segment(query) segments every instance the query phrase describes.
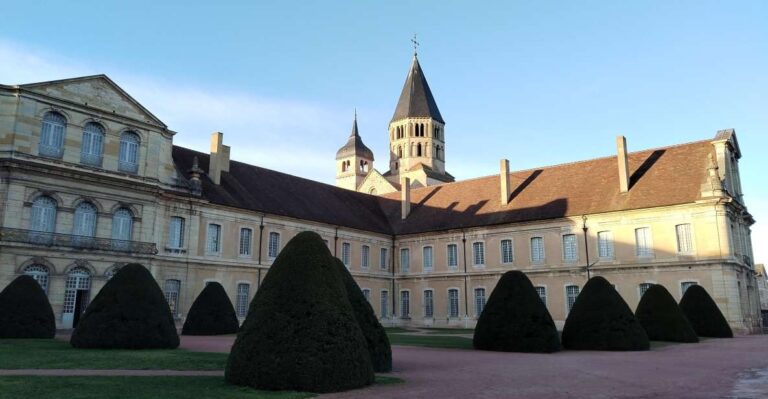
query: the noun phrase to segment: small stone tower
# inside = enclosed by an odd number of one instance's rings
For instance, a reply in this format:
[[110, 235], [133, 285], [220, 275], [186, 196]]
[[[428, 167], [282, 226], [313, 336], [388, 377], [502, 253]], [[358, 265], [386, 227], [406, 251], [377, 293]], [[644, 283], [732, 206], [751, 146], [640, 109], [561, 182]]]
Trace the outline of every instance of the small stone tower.
[[357, 117], [356, 112], [355, 114], [352, 131], [346, 144], [337, 151], [336, 158], [336, 186], [352, 190], [356, 190], [373, 167], [374, 156], [372, 151], [364, 144], [358, 132]]

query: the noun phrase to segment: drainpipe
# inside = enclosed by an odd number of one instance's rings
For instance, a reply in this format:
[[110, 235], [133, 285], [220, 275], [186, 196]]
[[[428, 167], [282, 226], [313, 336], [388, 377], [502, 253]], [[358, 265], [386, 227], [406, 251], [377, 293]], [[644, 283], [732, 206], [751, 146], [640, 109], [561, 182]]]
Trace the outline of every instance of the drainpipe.
[[467, 280], [468, 276], [467, 272], [466, 243], [466, 237], [465, 232], [466, 231], [462, 230], [463, 257], [464, 271], [464, 286], [465, 308], [465, 318], [468, 318], [468, 282]]
[[396, 304], [396, 297], [395, 292], [396, 288], [395, 279], [395, 235], [392, 235], [392, 241], [391, 270], [392, 280], [391, 278], [392, 294], [391, 298], [392, 300], [392, 314], [394, 319], [394, 315]]
[[[259, 232], [258, 259], [258, 264], [261, 267], [262, 261], [263, 232], [265, 227], [264, 224], [264, 214], [262, 214], [260, 220]], [[260, 287], [262, 270], [259, 266], [257, 269], [257, 289]]]
[[590, 266], [589, 257], [588, 232], [588, 228], [586, 224], [587, 219], [587, 215], [582, 215], [582, 219], [583, 223], [582, 228], [584, 235], [585, 250], [586, 258], [586, 264], [587, 280], [591, 279], [590, 278]]
[[334, 257], [337, 257], [337, 250], [338, 244], [337, 246], [338, 238], [338, 227], [339, 226], [335, 227], [334, 244], [334, 252], [333, 250]]

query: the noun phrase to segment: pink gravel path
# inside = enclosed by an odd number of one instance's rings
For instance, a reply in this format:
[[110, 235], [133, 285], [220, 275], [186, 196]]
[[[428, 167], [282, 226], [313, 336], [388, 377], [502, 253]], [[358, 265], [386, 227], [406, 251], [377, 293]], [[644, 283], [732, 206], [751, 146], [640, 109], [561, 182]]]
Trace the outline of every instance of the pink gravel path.
[[11, 370], [0, 370], [0, 376], [138, 376], [142, 377], [157, 376], [219, 376], [223, 377], [225, 371], [221, 370], [208, 371], [196, 370], [185, 371], [175, 370], [143, 370], [97, 369], [92, 370], [90, 369], [15, 369]]

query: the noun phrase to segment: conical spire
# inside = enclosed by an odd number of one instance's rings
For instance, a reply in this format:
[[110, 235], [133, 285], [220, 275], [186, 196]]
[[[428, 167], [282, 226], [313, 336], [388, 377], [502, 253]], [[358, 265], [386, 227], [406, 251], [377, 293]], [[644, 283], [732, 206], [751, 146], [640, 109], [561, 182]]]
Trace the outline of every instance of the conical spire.
[[351, 133], [346, 144], [337, 151], [336, 159], [339, 159], [354, 155], [362, 157], [373, 161], [374, 159], [373, 153], [363, 142], [358, 131], [357, 116], [356, 110]]
[[392, 122], [402, 119], [412, 117], [429, 117], [441, 123], [445, 123], [441, 115], [419, 63], [418, 58], [414, 53], [413, 61], [403, 88], [394, 114], [392, 118]]

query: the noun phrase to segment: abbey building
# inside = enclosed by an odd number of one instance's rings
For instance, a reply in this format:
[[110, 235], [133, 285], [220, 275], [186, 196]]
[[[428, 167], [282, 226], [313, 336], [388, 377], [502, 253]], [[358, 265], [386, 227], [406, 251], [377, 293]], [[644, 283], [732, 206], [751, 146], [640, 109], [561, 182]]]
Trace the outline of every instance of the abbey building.
[[225, 287], [240, 317], [244, 317], [249, 303], [283, 245], [298, 232], [311, 229], [325, 238], [330, 250], [346, 264], [385, 325], [472, 326], [502, 273], [512, 269], [526, 271], [560, 328], [583, 284], [593, 275], [605, 276], [633, 309], [649, 284], [663, 284], [678, 300], [693, 283], [706, 287], [735, 329], [746, 333], [760, 328], [760, 308], [752, 255], [750, 227], [754, 222], [743, 200], [738, 165], [742, 155], [734, 130], [723, 130], [694, 142], [628, 153], [626, 138], [618, 137], [616, 156], [510, 172], [509, 162], [501, 159], [498, 174], [456, 182], [445, 163], [450, 135], [418, 60], [414, 58], [388, 130], [388, 163], [380, 171], [374, 167], [374, 153], [364, 145], [355, 120], [347, 143], [336, 154], [337, 187], [232, 160], [222, 133], [213, 133], [207, 154], [173, 145], [175, 132], [104, 75], [0, 87], [0, 288], [20, 274], [30, 274], [41, 284], [54, 308], [59, 328], [71, 328], [94, 295], [121, 266], [132, 261], [147, 265], [163, 289], [174, 314], [180, 321], [207, 282], [218, 281]]

